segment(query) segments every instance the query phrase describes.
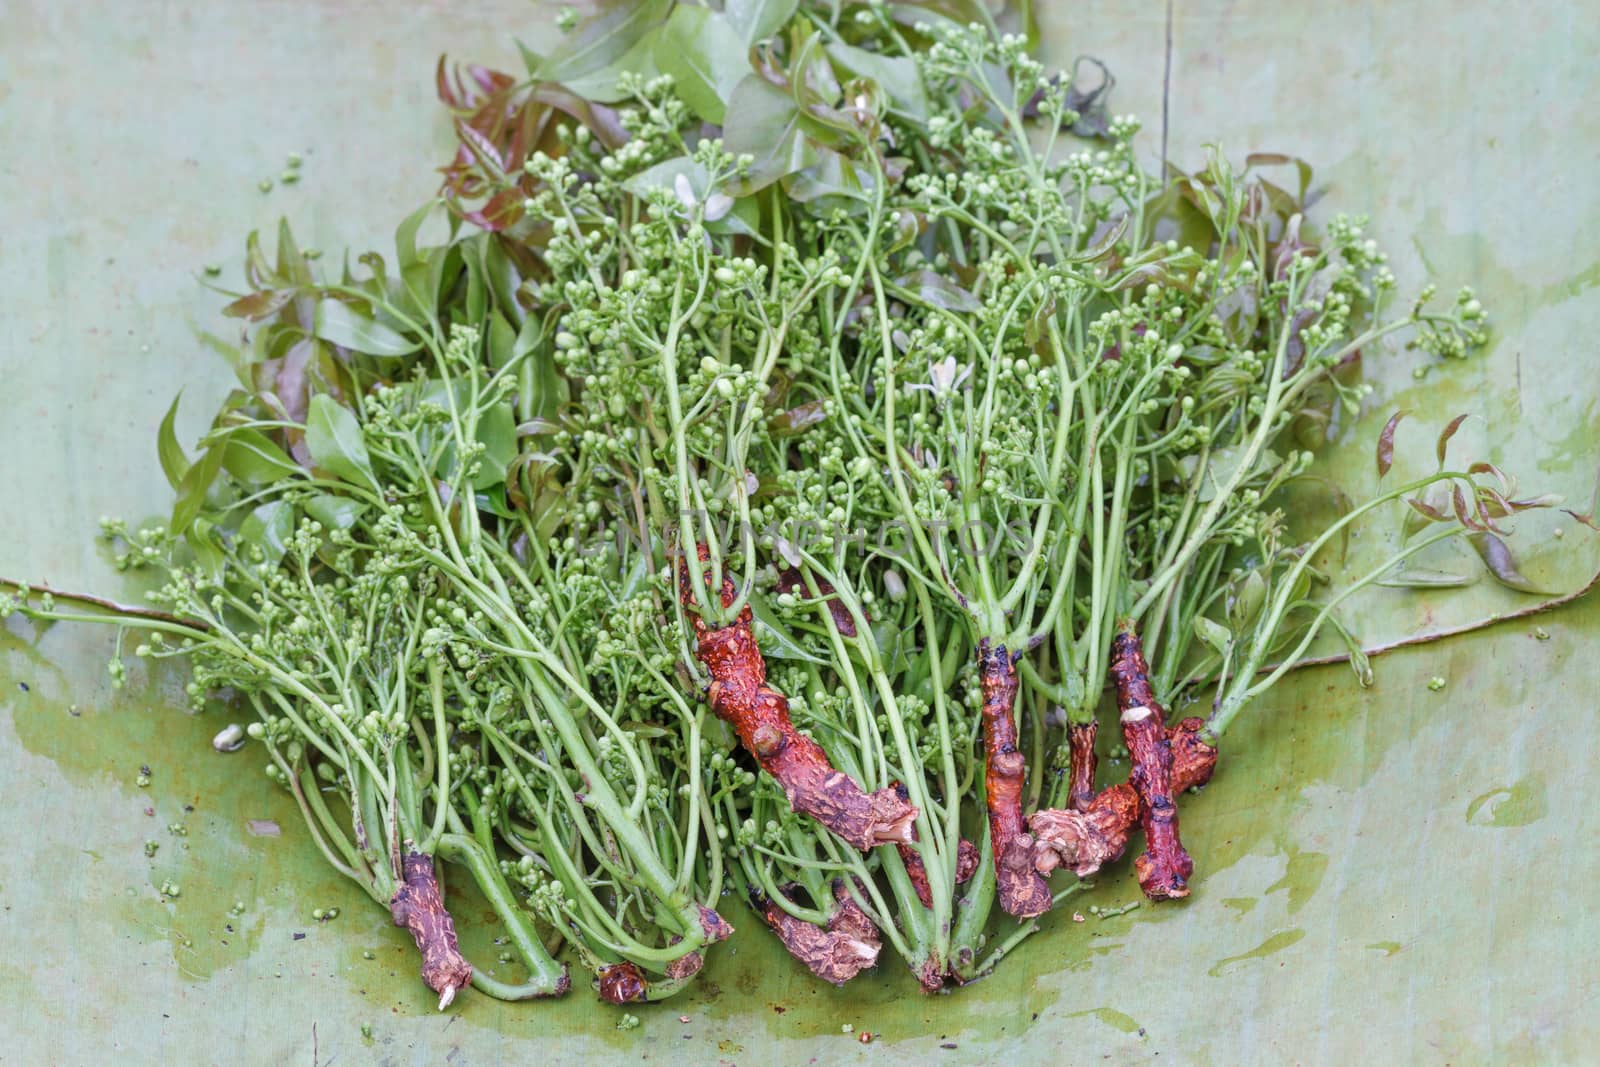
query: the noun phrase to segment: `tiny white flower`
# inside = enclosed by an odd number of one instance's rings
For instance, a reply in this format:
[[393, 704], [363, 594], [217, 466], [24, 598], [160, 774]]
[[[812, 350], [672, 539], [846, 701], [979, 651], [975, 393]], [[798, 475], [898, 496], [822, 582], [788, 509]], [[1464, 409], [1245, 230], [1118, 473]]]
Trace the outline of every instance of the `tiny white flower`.
[[703, 206], [703, 219], [707, 222], [713, 222], [727, 215], [733, 205], [733, 199], [722, 193], [713, 193], [702, 201], [695, 193], [687, 174], [681, 172], [675, 176], [673, 185], [675, 194], [680, 203], [686, 211], [692, 213], [697, 206]]
[[674, 178], [674, 191], [681, 204], [687, 209], [691, 210], [698, 204], [698, 199], [694, 193], [691, 184], [687, 175], [681, 172]]
[[910, 389], [930, 391], [936, 398], [943, 399], [961, 387], [971, 373], [971, 366], [960, 366], [955, 357], [951, 356], [940, 362], [930, 364], [928, 382], [911, 384]]

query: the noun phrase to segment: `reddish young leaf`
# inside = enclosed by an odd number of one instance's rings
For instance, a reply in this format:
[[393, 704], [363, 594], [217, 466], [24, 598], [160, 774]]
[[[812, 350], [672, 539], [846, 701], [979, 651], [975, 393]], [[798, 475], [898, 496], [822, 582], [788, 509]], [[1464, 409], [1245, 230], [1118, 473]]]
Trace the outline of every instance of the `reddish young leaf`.
[[1597, 515], [1593, 512], [1587, 515], [1580, 514], [1570, 509], [1560, 509], [1575, 520], [1600, 533], [1600, 523], [1596, 522]]
[[455, 123], [458, 135], [463, 144], [470, 149], [480, 162], [493, 167], [497, 177], [505, 173], [505, 162], [499, 148], [483, 133], [468, 123], [458, 119]]
[[1439, 436], [1436, 449], [1438, 461], [1442, 470], [1446, 458], [1448, 443], [1455, 434], [1463, 422], [1468, 418], [1470, 413], [1463, 413], [1452, 419]]
[[1453, 485], [1451, 490], [1453, 511], [1458, 523], [1470, 530], [1479, 531], [1483, 529], [1477, 522], [1467, 504], [1464, 494], [1459, 485]]
[[1509, 497], [1515, 492], [1516, 486], [1515, 480], [1510, 478], [1499, 468], [1493, 463], [1482, 461], [1471, 463], [1467, 470], [1469, 474], [1476, 474], [1489, 473], [1494, 475], [1500, 483], [1502, 495]]
[[258, 321], [269, 317], [286, 306], [295, 295], [295, 289], [269, 289], [251, 293], [232, 302], [223, 309], [223, 314], [230, 317], [244, 318], [250, 321]]
[[1512, 513], [1515, 509], [1514, 504], [1503, 496], [1500, 492], [1488, 487], [1479, 487], [1477, 491], [1478, 506], [1480, 515], [1487, 517], [1504, 517]]
[[1544, 592], [1520, 572], [1513, 554], [1503, 540], [1491, 532], [1481, 532], [1470, 535], [1468, 539], [1497, 581], [1511, 588], [1530, 593]]
[[783, 437], [800, 433], [811, 426], [821, 422], [826, 418], [825, 405], [820, 401], [811, 401], [773, 416], [769, 421], [769, 431], [775, 436]]
[[458, 89], [457, 79], [452, 79], [448, 71], [446, 56], [441, 54], [436, 64], [435, 77], [436, 95], [446, 106], [457, 110], [462, 109], [464, 105]]
[[619, 113], [613, 108], [586, 100], [557, 85], [542, 85], [534, 90], [533, 99], [538, 102], [563, 113], [588, 128], [607, 149], [618, 149], [630, 139], [628, 133], [621, 123]]
[[1432, 521], [1445, 521], [1448, 517], [1441, 511], [1420, 498], [1407, 498], [1407, 503], [1420, 514]]
[[1398, 411], [1388, 420], [1379, 437], [1376, 450], [1377, 475], [1381, 478], [1387, 474], [1392, 467], [1394, 447], [1394, 437], [1398, 424], [1410, 411], [1403, 409]]
[[1504, 531], [1494, 525], [1492, 520], [1494, 516], [1490, 513], [1490, 509], [1485, 499], [1484, 493], [1493, 494], [1493, 490], [1483, 489], [1474, 494], [1474, 503], [1480, 524], [1483, 529], [1504, 533]]
[[[1588, 514], [1582, 514], [1570, 509], [1561, 509], [1568, 515], [1589, 528], [1600, 532], [1600, 524], [1597, 524], [1597, 518], [1600, 518], [1600, 477], [1597, 477], [1594, 496]], [[1551, 504], [1560, 502], [1552, 499]]]

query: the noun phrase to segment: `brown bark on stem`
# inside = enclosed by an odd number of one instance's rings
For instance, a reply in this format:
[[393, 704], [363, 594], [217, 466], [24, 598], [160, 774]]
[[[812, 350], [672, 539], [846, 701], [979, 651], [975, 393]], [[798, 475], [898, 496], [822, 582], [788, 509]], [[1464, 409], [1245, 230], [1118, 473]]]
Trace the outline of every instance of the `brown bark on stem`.
[[[1084, 878], [1123, 855], [1135, 824], [1140, 821], [1146, 810], [1134, 785], [1122, 783], [1099, 792], [1085, 810], [1044, 810], [1034, 813], [1028, 821], [1036, 839], [1035, 868], [1046, 874], [1062, 866]], [[1205, 722], [1196, 716], [1182, 720], [1167, 735], [1172, 757], [1171, 785], [1174, 793], [1208, 783], [1214, 771], [1219, 753], [1199, 737]]]
[[597, 971], [597, 987], [600, 998], [607, 1003], [618, 1005], [646, 1001], [648, 993], [648, 986], [644, 975], [639, 967], [629, 960], [601, 967]]
[[[933, 897], [925, 866], [920, 855], [912, 845], [900, 844], [898, 849], [906, 871], [919, 900], [925, 908], [933, 908]], [[955, 876], [956, 884], [965, 883], [976, 871], [981, 859], [977, 845], [962, 838], [959, 842]]]
[[1193, 870], [1193, 861], [1182, 846], [1172, 778], [1173, 756], [1164, 725], [1162, 708], [1153, 696], [1140, 640], [1130, 624], [1123, 621], [1113, 641], [1110, 669], [1116, 691], [1124, 738], [1132, 765], [1130, 780], [1142, 803], [1141, 819], [1146, 839], [1146, 851], [1135, 859], [1135, 871], [1144, 894], [1151, 900], [1177, 899], [1188, 895], [1187, 881]]
[[[891, 787], [867, 795], [853, 779], [833, 767], [821, 746], [795, 728], [790, 718], [787, 697], [766, 685], [765, 663], [752, 630], [752, 613], [747, 605], [733, 622], [720, 628], [708, 625], [695, 611], [686, 563], [680, 566], [680, 595], [697, 638], [697, 657], [712, 677], [707, 696], [715, 713], [733, 726], [743, 745], [784, 790], [792, 809], [810, 815], [851, 845], [863, 850], [884, 842], [910, 842], [917, 809], [901, 799]], [[732, 579], [725, 578], [721, 592], [724, 607], [737, 599]], [[703, 544], [698, 548], [702, 561], [708, 554]]]
[[1095, 785], [1097, 762], [1095, 746], [1099, 723], [1092, 719], [1086, 723], [1071, 723], [1068, 728], [1068, 740], [1070, 756], [1069, 785], [1069, 802], [1074, 810], [1086, 812], [1096, 796]]
[[[733, 928], [716, 911], [699, 904], [700, 924], [707, 947], [727, 939], [733, 932]], [[668, 979], [681, 980], [697, 974], [703, 968], [704, 958], [700, 951], [692, 951], [666, 964], [663, 971]], [[683, 938], [675, 936], [672, 941], [677, 944]]]
[[1018, 685], [1014, 662], [1006, 648], [983, 638], [978, 646], [979, 674], [982, 696], [982, 722], [985, 746], [985, 791], [996, 877], [996, 895], [1004, 911], [1023, 919], [1043, 914], [1052, 904], [1047, 881], [1036, 871], [1033, 860], [1034, 842], [1025, 829], [1022, 808], [1022, 795], [1026, 774], [1026, 759], [1018, 749], [1016, 725], [1013, 714]]
[[863, 970], [875, 966], [881, 947], [881, 935], [869, 918], [849, 895], [843, 883], [834, 884], [836, 907], [826, 927], [796, 918], [771, 899], [758, 894], [753, 902], [758, 912], [774, 931], [789, 952], [819, 978], [839, 986]]
[[[921, 855], [912, 843], [899, 843], [897, 848], [908, 877], [919, 900], [925, 908], [933, 908], [932, 890]], [[955, 880], [958, 885], [967, 881], [976, 871], [981, 859], [977, 846], [965, 839], [959, 839], [958, 846]], [[903, 784], [897, 780], [890, 785], [902, 800], [909, 800], [909, 792]]]
[[[621, 1004], [646, 1001], [650, 998], [650, 983], [642, 969], [630, 961], [624, 961], [597, 969], [597, 989], [601, 999], [614, 1004]], [[706, 948], [732, 936], [733, 928], [716, 911], [698, 904], [699, 920]], [[692, 950], [665, 964], [662, 970], [668, 980], [681, 981], [694, 976], [704, 967], [704, 956], [700, 950]], [[682, 943], [682, 936], [674, 936], [671, 940], [673, 944]]]
[[428, 987], [439, 995], [439, 1010], [446, 1008], [460, 990], [470, 983], [473, 968], [460, 952], [453, 920], [444, 907], [432, 857], [414, 850], [406, 852], [401, 861], [402, 882], [389, 903], [394, 924], [408, 930], [416, 944], [422, 959], [421, 974]]

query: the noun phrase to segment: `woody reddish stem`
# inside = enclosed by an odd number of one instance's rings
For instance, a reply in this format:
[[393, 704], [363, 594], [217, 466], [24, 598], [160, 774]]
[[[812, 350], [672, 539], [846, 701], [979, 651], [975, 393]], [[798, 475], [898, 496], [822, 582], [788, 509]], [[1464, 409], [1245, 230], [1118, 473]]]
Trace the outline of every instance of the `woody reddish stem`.
[[757, 911], [774, 931], [789, 953], [806, 966], [814, 975], [837, 986], [843, 984], [861, 971], [875, 965], [881, 948], [881, 936], [867, 915], [849, 895], [842, 882], [835, 882], [833, 889], [837, 906], [825, 927], [794, 917], [766, 895], [756, 893], [752, 902]]
[[[932, 892], [925, 865], [920, 855], [912, 845], [901, 844], [897, 846], [908, 877], [919, 900], [924, 908], [933, 909]], [[981, 859], [978, 847], [968, 840], [959, 840], [955, 876], [955, 883], [959, 885], [966, 882], [976, 871]]]
[[1153, 901], [1188, 896], [1187, 881], [1193, 870], [1193, 861], [1181, 844], [1172, 777], [1173, 760], [1160, 706], [1152, 694], [1141, 643], [1130, 622], [1123, 621], [1113, 642], [1110, 670], [1116, 691], [1121, 723], [1132, 766], [1130, 780], [1142, 802], [1141, 822], [1146, 836], [1146, 851], [1135, 859], [1135, 871], [1145, 895]]
[[[618, 1005], [651, 1000], [651, 985], [644, 972], [637, 964], [627, 960], [597, 968], [596, 987], [601, 1000]], [[670, 982], [681, 982], [696, 975], [705, 964], [701, 951], [691, 950], [664, 965], [663, 973]], [[703, 945], [709, 946], [725, 940], [732, 935], [733, 929], [718, 913], [702, 905], [698, 905], [700, 925], [704, 936]], [[682, 942], [681, 935], [672, 939], [674, 944]]]
[[[910, 842], [917, 809], [900, 798], [892, 787], [866, 794], [852, 778], [833, 767], [822, 747], [792, 725], [786, 696], [766, 685], [765, 662], [752, 631], [752, 613], [747, 605], [733, 622], [723, 627], [710, 626], [696, 613], [686, 565], [680, 565], [680, 595], [697, 639], [697, 657], [712, 677], [707, 696], [715, 713], [733, 726], [743, 745], [782, 787], [793, 810], [807, 813], [854, 847], [864, 850], [884, 842]], [[721, 592], [723, 606], [731, 606], [737, 597], [731, 578], [725, 578]], [[708, 552], [703, 544], [698, 549], [703, 562]]]
[[1071, 723], [1068, 728], [1068, 741], [1070, 757], [1069, 782], [1069, 801], [1073, 810], [1086, 811], [1095, 799], [1096, 754], [1095, 745], [1098, 729], [1098, 722], [1092, 719], [1086, 723]]
[[[1035, 866], [1044, 875], [1061, 866], [1084, 878], [1095, 873], [1104, 865], [1122, 857], [1134, 827], [1146, 811], [1137, 791], [1131, 784], [1121, 783], [1097, 793], [1083, 810], [1042, 810], [1029, 817], [1029, 825], [1036, 839]], [[1218, 752], [1199, 737], [1205, 721], [1192, 716], [1179, 722], [1167, 735], [1173, 757], [1172, 786], [1175, 792], [1206, 784], [1214, 773]]]
[[623, 961], [598, 968], [596, 973], [598, 994], [601, 1000], [614, 1005], [621, 1005], [646, 1001], [648, 994], [648, 985], [642, 970], [632, 961]]
[[1018, 735], [1013, 713], [1018, 684], [1014, 661], [1005, 647], [983, 639], [978, 646], [979, 674], [982, 697], [982, 722], [985, 746], [985, 790], [996, 876], [996, 896], [1005, 912], [1020, 918], [1037, 916], [1050, 908], [1052, 898], [1046, 881], [1035, 869], [1033, 861], [1034, 841], [1024, 828], [1022, 798], [1027, 762], [1018, 747]]
[[402, 859], [402, 882], [389, 903], [394, 925], [408, 929], [422, 957], [421, 974], [428, 987], [439, 995], [439, 1009], [443, 1010], [471, 980], [472, 968], [460, 951], [452, 918], [445, 909], [431, 856], [410, 849]]

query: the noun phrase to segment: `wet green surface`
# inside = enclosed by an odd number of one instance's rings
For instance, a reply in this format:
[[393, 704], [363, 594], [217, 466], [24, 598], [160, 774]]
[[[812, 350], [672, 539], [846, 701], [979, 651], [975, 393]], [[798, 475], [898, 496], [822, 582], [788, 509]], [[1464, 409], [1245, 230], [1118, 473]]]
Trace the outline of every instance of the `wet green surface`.
[[[1347, 1062], [1379, 1049], [1392, 1062], [1576, 1062], [1600, 1039], [1588, 1002], [1599, 979], [1597, 918], [1581, 890], [1600, 876], [1591, 752], [1600, 598], [1554, 614], [1383, 657], [1368, 691], [1340, 667], [1306, 671], [1284, 682], [1235, 726], [1216, 783], [1185, 803], [1185, 831], [1201, 871], [1189, 902], [1099, 917], [1138, 898], [1125, 863], [1059, 910], [988, 982], [927, 999], [892, 966], [836, 992], [799, 973], [735, 904], [726, 911], [744, 929], [685, 998], [636, 1011], [642, 1026], [626, 1032], [581, 989], [562, 1003], [505, 1005], [471, 994], [446, 1016], [433, 1011], [403, 936], [369, 900], [325, 870], [286, 798], [268, 787], [256, 756], [211, 751], [228, 710], [181, 714], [181, 676], [132, 668], [128, 690], [109, 689], [109, 633], [9, 621], [0, 637], [0, 917], [7, 1062], [279, 1062], [490, 1063], [506, 1061], [963, 1062], [1009, 1057], [1180, 1063]], [[151, 516], [169, 500], [153, 451], [154, 429], [178, 384], [187, 382], [185, 440], [228, 381], [193, 333], [221, 323], [193, 278], [208, 261], [234, 272], [243, 230], [289, 214], [306, 239], [328, 249], [383, 242], [395, 219], [432, 187], [429, 164], [448, 140], [427, 77], [438, 50], [509, 62], [511, 32], [535, 40], [551, 9], [499, 2], [464, 18], [437, 7], [294, 2], [184, 12], [151, 3], [77, 12], [24, 2], [0, 43], [0, 195], [0, 374], [7, 400], [0, 426], [0, 573], [132, 596], [91, 539], [98, 515]], [[1422, 269], [1477, 286], [1501, 331], [1488, 354], [1415, 380], [1410, 359], [1368, 360], [1380, 386], [1330, 462], [1359, 484], [1371, 478], [1371, 440], [1395, 406], [1418, 409], [1396, 466], [1432, 459], [1432, 425], [1472, 410], [1457, 442], [1519, 472], [1525, 485], [1587, 502], [1600, 452], [1599, 361], [1591, 342], [1600, 324], [1600, 116], [1592, 108], [1597, 30], [1578, 5], [1538, 5], [1507, 20], [1501, 7], [1429, 4], [1307, 10], [1217, 1], [1175, 4], [1169, 144], [1174, 159], [1193, 164], [1204, 141], [1293, 152], [1314, 160], [1340, 206], [1373, 214], [1404, 285]], [[1051, 55], [1100, 54], [1120, 76], [1115, 108], [1143, 114], [1153, 152], [1160, 143], [1163, 12], [1099, 3], [1045, 21]], [[1428, 597], [1389, 589], [1360, 599], [1352, 619], [1369, 644], [1480, 620], [1530, 602], [1487, 581]], [[1600, 545], [1568, 519], [1552, 517], [1518, 532], [1525, 572], [1555, 592], [1573, 588], [1600, 563]], [[452, 885], [474, 959], [491, 968], [499, 951], [467, 887]], [[299, 185], [258, 192], [293, 150], [307, 157]], [[281, 837], [252, 834], [251, 820], [277, 822]]]

